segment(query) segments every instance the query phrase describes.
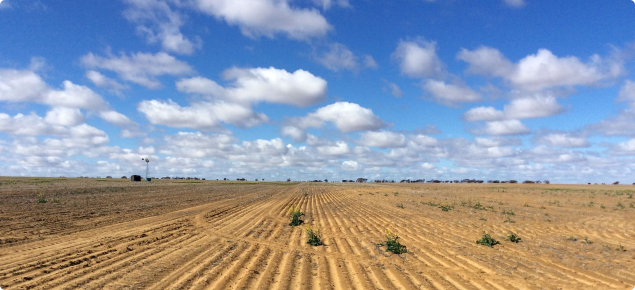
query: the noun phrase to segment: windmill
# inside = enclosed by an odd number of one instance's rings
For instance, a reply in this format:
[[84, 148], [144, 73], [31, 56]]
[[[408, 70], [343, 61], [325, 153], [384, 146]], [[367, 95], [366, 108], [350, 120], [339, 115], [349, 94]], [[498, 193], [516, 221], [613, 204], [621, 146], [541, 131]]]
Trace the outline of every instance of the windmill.
[[146, 181], [149, 181], [148, 176], [149, 166], [149, 162], [150, 162], [149, 158], [142, 158], [142, 160], [146, 162]]

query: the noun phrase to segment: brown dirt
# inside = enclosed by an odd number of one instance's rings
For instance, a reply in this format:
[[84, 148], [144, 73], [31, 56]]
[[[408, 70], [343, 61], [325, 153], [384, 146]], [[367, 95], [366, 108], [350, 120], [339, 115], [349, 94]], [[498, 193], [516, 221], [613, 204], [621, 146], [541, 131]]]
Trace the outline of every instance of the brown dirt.
[[[24, 289], [469, 289], [633, 289], [635, 280], [635, 187], [624, 186], [404, 184], [388, 185], [366, 184], [303, 184], [214, 182], [187, 183], [168, 181], [134, 183], [124, 180], [22, 178], [0, 178], [0, 287], [5, 290]], [[305, 223], [322, 227], [325, 246], [315, 247], [306, 244], [307, 235], [302, 227], [290, 227], [287, 208], [291, 205], [298, 205], [305, 214]], [[376, 245], [385, 240], [384, 229], [397, 233], [410, 252], [400, 255], [393, 254]], [[491, 248], [475, 244], [484, 231], [502, 243]], [[519, 244], [506, 241], [505, 237], [511, 230], [523, 239]], [[448, 212], [438, 208], [441, 204], [453, 207]], [[38, 193], [48, 202], [38, 204]]]

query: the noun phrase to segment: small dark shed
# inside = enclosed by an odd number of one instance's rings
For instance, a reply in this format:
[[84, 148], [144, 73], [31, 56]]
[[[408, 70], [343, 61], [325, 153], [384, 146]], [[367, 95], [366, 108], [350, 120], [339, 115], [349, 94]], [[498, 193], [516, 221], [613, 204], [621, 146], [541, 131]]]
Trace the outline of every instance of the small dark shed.
[[131, 181], [136, 182], [140, 182], [141, 180], [141, 176], [139, 175], [132, 175], [131, 177]]

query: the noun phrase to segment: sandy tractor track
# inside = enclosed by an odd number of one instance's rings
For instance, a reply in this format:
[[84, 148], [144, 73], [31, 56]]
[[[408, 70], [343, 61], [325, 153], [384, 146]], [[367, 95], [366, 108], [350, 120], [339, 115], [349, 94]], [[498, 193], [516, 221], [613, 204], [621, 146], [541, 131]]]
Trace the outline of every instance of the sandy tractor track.
[[[196, 182], [162, 181], [136, 184], [123, 180], [49, 179], [0, 178], [0, 287], [5, 290], [22, 289], [445, 289], [474, 290], [497, 289], [632, 289], [635, 285], [635, 187], [620, 186], [409, 184], [357, 184]], [[306, 243], [308, 236], [303, 227], [289, 227], [288, 207], [300, 206], [305, 224], [322, 227], [324, 246], [314, 247]], [[381, 246], [386, 228], [396, 233], [409, 252], [397, 256]], [[491, 248], [476, 243], [485, 231], [502, 243]], [[510, 230], [522, 237], [520, 244], [506, 241], [504, 237]], [[441, 205], [451, 206], [447, 212]]]

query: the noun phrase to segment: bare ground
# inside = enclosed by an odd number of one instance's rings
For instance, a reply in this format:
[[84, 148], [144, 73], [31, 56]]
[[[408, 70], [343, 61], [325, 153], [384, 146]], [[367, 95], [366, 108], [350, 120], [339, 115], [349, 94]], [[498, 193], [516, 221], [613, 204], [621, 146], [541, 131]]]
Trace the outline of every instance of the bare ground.
[[[20, 178], [0, 178], [0, 287], [5, 290], [24, 289], [469, 289], [633, 289], [635, 282], [635, 186], [620, 186], [405, 184], [401, 185], [225, 182], [188, 183], [173, 181], [134, 183], [122, 180]], [[302, 227], [290, 227], [287, 208], [297, 204], [305, 214], [305, 224], [322, 226], [325, 246], [313, 247], [306, 243], [307, 235]], [[410, 252], [397, 256], [376, 245], [385, 240], [384, 229], [395, 232]], [[491, 248], [475, 244], [485, 231], [502, 243]], [[519, 244], [506, 241], [505, 237], [511, 230], [523, 239]]]

